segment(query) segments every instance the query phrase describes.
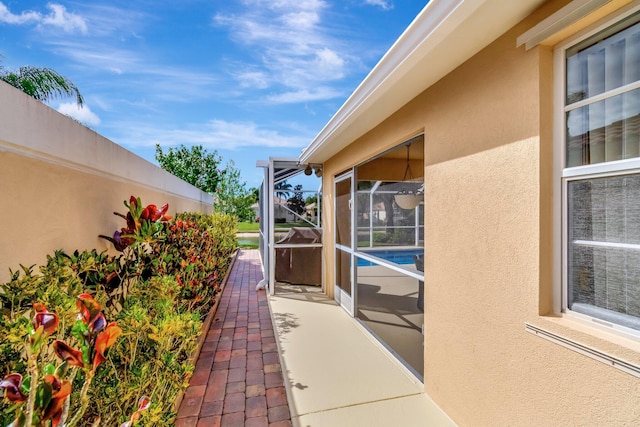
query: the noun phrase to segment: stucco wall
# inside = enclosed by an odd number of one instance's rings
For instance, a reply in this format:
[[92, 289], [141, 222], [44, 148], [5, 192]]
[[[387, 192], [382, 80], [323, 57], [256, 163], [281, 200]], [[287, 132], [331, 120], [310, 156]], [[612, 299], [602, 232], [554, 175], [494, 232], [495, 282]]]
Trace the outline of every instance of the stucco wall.
[[516, 37], [567, 2], [550, 2], [381, 124], [324, 164], [326, 288], [333, 289], [332, 210], [332, 176], [424, 130], [425, 139], [425, 391], [461, 426], [531, 425], [635, 425], [640, 417], [640, 379], [524, 331], [527, 321], [611, 355], [640, 365], [640, 348], [637, 342], [555, 316], [551, 310], [553, 250], [553, 220], [552, 157], [553, 136], [552, 49], [543, 45], [530, 51], [516, 47]]
[[47, 255], [58, 249], [69, 251], [96, 248], [101, 251], [111, 248], [111, 244], [97, 236], [101, 234], [110, 235], [124, 225], [124, 220], [113, 215], [113, 211], [126, 212], [123, 202], [133, 195], [141, 197], [143, 203], [160, 205], [169, 202], [171, 215], [181, 211], [212, 212], [212, 197], [61, 114], [5, 84], [0, 85], [0, 281], [9, 278], [9, 268], [16, 270], [20, 265], [44, 264]]

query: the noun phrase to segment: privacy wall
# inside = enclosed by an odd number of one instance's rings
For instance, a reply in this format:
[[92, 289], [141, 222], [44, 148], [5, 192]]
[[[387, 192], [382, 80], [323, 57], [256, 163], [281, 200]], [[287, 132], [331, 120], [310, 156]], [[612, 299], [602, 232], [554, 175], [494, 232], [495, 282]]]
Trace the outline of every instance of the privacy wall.
[[122, 203], [132, 195], [139, 196], [144, 204], [169, 204], [169, 214], [185, 211], [212, 212], [212, 196], [183, 181], [80, 124], [4, 83], [0, 83], [0, 280], [7, 280], [10, 268], [16, 270], [20, 265], [42, 264], [56, 248], [68, 251], [88, 249], [111, 250], [111, 243], [99, 238], [99, 234], [109, 235], [124, 225], [123, 219], [112, 215], [114, 211], [123, 212], [127, 209]]

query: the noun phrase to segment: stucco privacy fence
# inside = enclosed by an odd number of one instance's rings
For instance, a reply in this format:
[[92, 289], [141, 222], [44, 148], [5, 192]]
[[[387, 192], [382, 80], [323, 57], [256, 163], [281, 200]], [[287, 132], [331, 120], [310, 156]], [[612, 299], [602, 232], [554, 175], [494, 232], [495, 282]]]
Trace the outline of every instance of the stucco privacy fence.
[[0, 84], [0, 243], [0, 282], [9, 278], [9, 268], [16, 269], [21, 265], [43, 264], [47, 255], [57, 249], [66, 251], [95, 248], [99, 251], [113, 251], [113, 245], [97, 236], [122, 227], [122, 219], [112, 213], [124, 210], [123, 201], [134, 195], [138, 196], [146, 203], [169, 204], [169, 214], [188, 211], [209, 213], [213, 211], [212, 196], [185, 182], [78, 123], [8, 85]]

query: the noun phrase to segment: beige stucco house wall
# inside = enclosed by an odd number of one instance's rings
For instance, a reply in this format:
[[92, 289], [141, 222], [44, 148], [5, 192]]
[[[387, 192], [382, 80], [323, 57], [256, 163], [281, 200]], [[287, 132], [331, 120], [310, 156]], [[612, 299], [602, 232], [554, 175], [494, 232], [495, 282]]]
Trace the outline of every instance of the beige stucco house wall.
[[211, 212], [213, 208], [211, 196], [179, 179], [76, 122], [6, 84], [0, 85], [0, 281], [9, 278], [9, 269], [18, 270], [20, 265], [43, 264], [49, 254], [58, 249], [69, 251], [95, 248], [100, 251], [112, 249], [112, 245], [105, 240], [98, 238], [99, 234], [111, 235], [125, 225], [122, 219], [113, 215], [113, 211], [126, 212], [123, 202], [132, 195], [139, 196], [144, 204], [170, 204], [169, 214], [185, 211]]
[[[372, 102], [369, 115], [342, 131], [340, 127], [301, 159], [324, 164], [324, 276], [326, 293], [332, 294], [334, 281], [334, 176], [419, 134], [424, 134], [425, 233], [425, 282], [424, 391], [457, 423], [462, 426], [535, 425], [637, 425], [640, 421], [640, 378], [524, 330], [527, 324], [606, 355], [640, 365], [640, 342], [562, 317], [553, 311], [554, 285], [554, 257], [558, 257], [554, 225], [554, 139], [553, 46], [590, 23], [630, 3], [614, 1], [580, 19], [567, 30], [530, 49], [517, 45], [518, 37], [566, 5], [568, 1], [531, 2], [536, 9], [464, 61], [395, 110], [384, 116], [385, 106]], [[381, 118], [369, 126], [360, 124], [367, 119]]]

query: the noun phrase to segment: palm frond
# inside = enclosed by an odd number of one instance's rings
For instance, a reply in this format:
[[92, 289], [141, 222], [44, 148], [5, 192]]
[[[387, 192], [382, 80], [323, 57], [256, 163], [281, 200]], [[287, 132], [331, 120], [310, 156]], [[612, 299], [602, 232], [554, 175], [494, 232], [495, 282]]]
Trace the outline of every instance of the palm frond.
[[75, 84], [65, 77], [59, 74], [54, 69], [28, 66], [24, 66], [15, 71], [6, 71], [0, 68], [0, 80], [4, 81], [36, 99], [43, 102], [60, 97], [75, 97], [77, 105], [82, 106], [84, 102], [83, 98]]

